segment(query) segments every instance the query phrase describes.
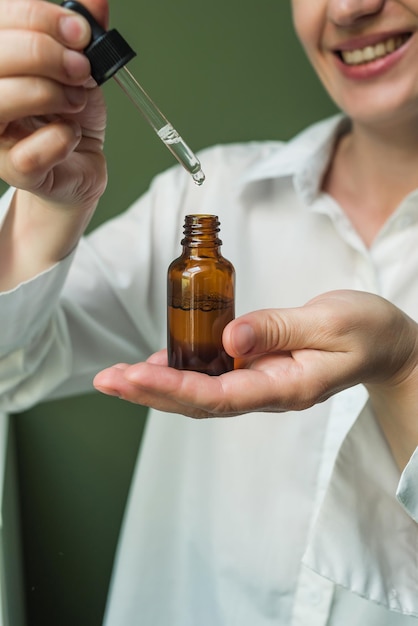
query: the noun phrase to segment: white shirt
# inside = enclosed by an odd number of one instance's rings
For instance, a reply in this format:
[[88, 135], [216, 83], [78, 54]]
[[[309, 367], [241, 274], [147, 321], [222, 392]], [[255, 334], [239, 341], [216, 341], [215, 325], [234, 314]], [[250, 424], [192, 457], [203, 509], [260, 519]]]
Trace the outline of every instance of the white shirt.
[[[401, 477], [370, 410], [365, 389], [358, 385], [304, 412], [281, 414], [252, 414], [228, 419], [198, 420], [151, 411], [132, 484], [117, 555], [104, 624], [110, 626], [396, 626], [418, 624], [418, 452], [413, 456]], [[179, 254], [185, 213], [214, 213], [220, 216], [224, 255], [235, 264], [237, 276], [237, 314], [265, 307], [299, 306], [321, 292], [342, 288], [366, 290], [386, 297], [418, 320], [418, 192], [406, 198], [367, 250], [336, 201], [319, 190], [336, 135], [347, 122], [338, 117], [317, 124], [287, 144], [270, 142], [215, 147], [200, 154], [207, 180], [201, 189], [194, 186], [188, 174], [176, 167], [156, 178], [147, 194], [125, 213], [100, 228], [80, 243], [71, 266], [72, 256], [35, 279], [2, 296], [0, 311], [0, 355], [0, 408], [5, 411], [19, 411], [46, 397], [86, 391], [95, 372], [118, 361], [135, 362], [166, 345], [166, 270], [172, 259]], [[58, 294], [68, 271], [68, 275], [58, 307]]]

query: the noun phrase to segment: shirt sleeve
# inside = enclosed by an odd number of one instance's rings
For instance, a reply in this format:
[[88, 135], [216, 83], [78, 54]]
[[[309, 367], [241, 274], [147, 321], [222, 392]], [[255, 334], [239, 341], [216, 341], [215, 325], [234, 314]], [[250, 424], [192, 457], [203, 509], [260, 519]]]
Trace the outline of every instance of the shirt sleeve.
[[[9, 411], [18, 410], [26, 406], [28, 397], [32, 394], [20, 393], [22, 381], [36, 370], [43, 351], [41, 347], [42, 339], [46, 333], [46, 326], [68, 273], [74, 254], [74, 252], [63, 261], [31, 280], [25, 282], [13, 289], [0, 294], [0, 410]], [[11, 188], [0, 198], [0, 225], [6, 215], [15, 190]], [[54, 323], [56, 330], [60, 324]], [[27, 356], [24, 347], [27, 346]], [[48, 384], [41, 386], [48, 388]]]
[[418, 526], [417, 521], [418, 485], [417, 481], [418, 457], [415, 453], [400, 479], [399, 472], [385, 439], [373, 414], [370, 405], [367, 401], [340, 446], [311, 534], [310, 541], [303, 560], [307, 566], [338, 585], [391, 610], [408, 615], [418, 616], [418, 573], [417, 566]]
[[[49, 269], [11, 290], [0, 294], [0, 410], [10, 413], [21, 411], [47, 398], [61, 397], [93, 390], [92, 379], [99, 370], [117, 362], [133, 362], [144, 359], [153, 350], [161, 347], [161, 317], [166, 311], [161, 309], [165, 295], [165, 270], [163, 263], [153, 265], [158, 256], [153, 250], [156, 245], [150, 213], [158, 188], [154, 192], [147, 194], [128, 211], [81, 240], [75, 250], [66, 258]], [[10, 190], [0, 201], [0, 222], [6, 213], [12, 191]], [[158, 315], [154, 315], [154, 307], [158, 307]]]
[[[54, 317], [52, 313], [69, 268], [72, 255], [64, 261], [33, 279], [22, 284], [10, 291], [0, 294], [0, 388], [0, 409], [8, 412], [12, 412], [23, 409], [43, 396], [56, 382], [58, 360], [57, 350], [50, 360], [49, 370], [52, 376], [40, 366], [46, 352], [57, 342], [63, 345], [65, 330], [59, 315]], [[38, 367], [40, 376], [44, 373], [45, 379], [36, 390], [29, 385], [24, 391], [23, 382], [32, 378]], [[59, 360], [66, 371], [65, 360], [62, 356]]]
[[[134, 362], [145, 359], [152, 350], [159, 347], [152, 315], [152, 298], [146, 295], [148, 280], [146, 267], [137, 277], [134, 268], [128, 273], [118, 267], [117, 260], [109, 266], [100, 251], [103, 244], [108, 254], [115, 243], [112, 232], [101, 233], [100, 243], [83, 239], [73, 253], [50, 269], [10, 291], [0, 294], [0, 393], [0, 410], [10, 413], [24, 410], [45, 399], [93, 391], [92, 379], [99, 370], [117, 362]], [[121, 228], [120, 239], [124, 236]]]

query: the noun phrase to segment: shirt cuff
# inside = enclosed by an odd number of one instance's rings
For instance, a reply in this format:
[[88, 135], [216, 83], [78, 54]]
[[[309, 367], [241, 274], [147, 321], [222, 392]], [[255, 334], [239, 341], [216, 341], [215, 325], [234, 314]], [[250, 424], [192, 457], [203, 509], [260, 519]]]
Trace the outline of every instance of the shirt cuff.
[[15, 188], [10, 187], [1, 197], [0, 200], [0, 226], [1, 226], [7, 213], [12, 199], [15, 191], [16, 191]]
[[[67, 257], [50, 268], [31, 279], [22, 283], [12, 290], [0, 293], [0, 328], [8, 330], [0, 335], [0, 357], [4, 356], [26, 344], [44, 328], [57, 301], [61, 292], [75, 253], [75, 249]], [[16, 189], [11, 187], [0, 197], [0, 227], [3, 222]]]
[[58, 300], [74, 256], [75, 249], [70, 255], [44, 272], [9, 291], [0, 293], [0, 328], [7, 329], [7, 332], [2, 332], [0, 336], [0, 357], [27, 344], [44, 329]]
[[411, 458], [404, 470], [399, 483], [396, 495], [399, 501], [413, 520], [418, 523], [418, 448], [417, 448]]

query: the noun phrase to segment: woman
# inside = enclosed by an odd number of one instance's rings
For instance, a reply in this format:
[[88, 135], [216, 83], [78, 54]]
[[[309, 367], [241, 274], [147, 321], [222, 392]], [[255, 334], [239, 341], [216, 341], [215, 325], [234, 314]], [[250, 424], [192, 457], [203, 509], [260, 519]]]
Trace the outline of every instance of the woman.
[[[17, 57], [3, 61], [1, 175], [19, 190], [4, 197], [0, 253], [3, 325], [9, 332], [2, 342], [2, 408], [13, 411], [43, 398], [87, 389], [91, 376], [111, 362], [120, 363], [99, 373], [94, 380], [97, 389], [153, 408], [132, 486], [105, 618], [105, 625], [148, 625], [374, 624], [394, 626], [416, 622], [417, 463], [418, 304], [416, 296], [418, 151], [416, 147], [418, 79], [416, 67], [418, 4], [417, 0], [293, 0], [294, 25], [314, 68], [345, 115], [315, 125], [287, 144], [256, 144], [208, 149], [201, 156], [208, 182], [197, 190], [177, 167], [158, 177], [147, 193], [127, 213], [78, 242], [105, 186], [105, 164], [102, 151], [105, 116], [101, 93], [88, 79], [90, 69], [81, 51], [90, 35], [84, 21], [53, 5], [5, 3], [1, 10], [2, 29]], [[238, 311], [251, 311], [228, 325], [223, 343], [241, 367], [218, 378], [166, 367], [165, 342], [165, 276], [185, 215], [198, 207], [202, 212], [219, 213], [223, 236], [239, 276]], [[87, 4], [104, 23], [106, 10], [102, 0]], [[191, 420], [178, 414], [195, 417], [239, 417], [221, 420]]]

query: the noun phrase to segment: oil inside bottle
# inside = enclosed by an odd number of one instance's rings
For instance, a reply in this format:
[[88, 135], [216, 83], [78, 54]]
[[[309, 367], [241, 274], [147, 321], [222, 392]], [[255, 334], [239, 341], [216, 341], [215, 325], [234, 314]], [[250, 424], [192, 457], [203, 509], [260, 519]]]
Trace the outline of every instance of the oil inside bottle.
[[226, 353], [222, 344], [222, 334], [225, 327], [234, 317], [234, 303], [232, 299], [228, 299], [216, 294], [212, 294], [191, 306], [189, 302], [184, 304], [173, 298], [168, 306], [169, 328], [169, 344], [170, 348], [169, 359], [170, 365], [178, 369], [199, 371], [212, 375], [218, 375], [233, 369], [233, 358]]

